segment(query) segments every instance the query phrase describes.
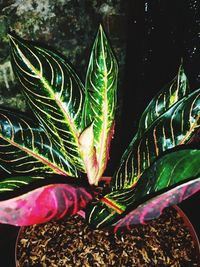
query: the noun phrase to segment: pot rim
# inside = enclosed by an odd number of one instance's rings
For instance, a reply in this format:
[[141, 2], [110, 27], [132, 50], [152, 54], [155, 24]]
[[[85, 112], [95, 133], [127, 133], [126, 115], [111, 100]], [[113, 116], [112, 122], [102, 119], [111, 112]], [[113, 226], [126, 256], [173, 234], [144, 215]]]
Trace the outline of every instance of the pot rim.
[[192, 223], [189, 219], [185, 212], [177, 205], [173, 205], [172, 207], [176, 209], [179, 215], [180, 215], [184, 222], [186, 226], [187, 226], [194, 243], [195, 249], [198, 256], [198, 260], [200, 261], [200, 241]]
[[[182, 209], [177, 205], [172, 205], [171, 208], [174, 208], [183, 220], [184, 223], [188, 228], [190, 234], [194, 243], [194, 248], [198, 256], [198, 260], [200, 263], [200, 241], [194, 228], [191, 222], [188, 217]], [[22, 231], [25, 227], [26, 226], [21, 226], [23, 227], [20, 227], [18, 232], [15, 244], [15, 263], [16, 267], [20, 267], [21, 266], [17, 265], [17, 247], [20, 237], [20, 235]]]

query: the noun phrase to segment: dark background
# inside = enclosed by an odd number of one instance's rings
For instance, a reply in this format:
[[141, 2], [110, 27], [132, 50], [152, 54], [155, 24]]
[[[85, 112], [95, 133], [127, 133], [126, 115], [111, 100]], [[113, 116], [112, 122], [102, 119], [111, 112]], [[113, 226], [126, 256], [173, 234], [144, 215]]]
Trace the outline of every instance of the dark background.
[[[128, 32], [127, 51], [125, 75], [125, 87], [123, 109], [121, 122], [123, 131], [119, 133], [124, 141], [121, 150], [122, 152], [126, 146], [127, 141], [131, 139], [137, 127], [139, 118], [142, 112], [153, 96], [161, 89], [163, 85], [170, 81], [177, 73], [181, 60], [190, 84], [191, 90], [194, 90], [200, 87], [200, 1], [190, 0], [151, 0], [147, 1], [139, 0], [130, 1], [130, 5], [128, 17]], [[200, 221], [199, 217], [200, 205], [200, 193], [197, 194], [179, 204], [179, 205], [189, 218], [193, 225], [200, 238]], [[129, 115], [134, 113], [134, 116]]]

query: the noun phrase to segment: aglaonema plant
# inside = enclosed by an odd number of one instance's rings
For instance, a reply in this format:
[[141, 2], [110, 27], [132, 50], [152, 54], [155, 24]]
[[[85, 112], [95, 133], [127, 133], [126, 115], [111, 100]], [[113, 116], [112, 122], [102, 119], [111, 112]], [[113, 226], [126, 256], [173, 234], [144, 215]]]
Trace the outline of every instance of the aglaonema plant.
[[42, 223], [78, 213], [82, 215], [93, 228], [112, 226], [115, 231], [125, 226], [129, 229], [132, 225], [150, 220], [159, 216], [165, 207], [178, 203], [200, 190], [200, 153], [199, 146], [200, 106], [200, 90], [191, 91], [182, 65], [175, 78], [166, 85], [151, 101], [142, 115], [139, 124], [138, 130], [122, 157], [119, 165], [111, 176], [111, 182], [103, 177], [109, 157], [109, 148], [114, 132], [117, 101], [118, 66], [117, 61], [101, 25], [95, 39], [92, 49], [84, 86], [76, 73], [63, 57], [50, 49], [21, 39], [13, 35], [9, 35], [12, 67], [19, 83], [19, 88], [25, 96], [34, 115], [32, 119], [21, 113], [4, 108], [0, 108], [0, 165], [1, 169], [0, 192], [0, 223], [22, 226]]

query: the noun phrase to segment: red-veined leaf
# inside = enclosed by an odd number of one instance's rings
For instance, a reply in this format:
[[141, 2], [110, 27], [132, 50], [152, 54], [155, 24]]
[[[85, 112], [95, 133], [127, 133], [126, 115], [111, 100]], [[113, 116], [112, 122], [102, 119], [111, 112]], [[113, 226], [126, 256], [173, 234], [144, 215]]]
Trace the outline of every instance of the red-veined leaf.
[[93, 46], [91, 54], [88, 68], [86, 78], [86, 83], [85, 87], [86, 93], [86, 99], [84, 107], [84, 123], [85, 127], [93, 123], [94, 135], [94, 143], [96, 150], [97, 160], [99, 167], [95, 177], [93, 177], [93, 184], [97, 184], [105, 169], [109, 155], [109, 146], [113, 133], [115, 109], [116, 109], [116, 97], [117, 83], [118, 67], [117, 62], [109, 44], [106, 36], [101, 26], [100, 26]]
[[183, 68], [182, 65], [181, 65], [177, 74], [174, 79], [164, 86], [164, 88], [159, 92], [157, 94], [151, 101], [143, 113], [140, 120], [138, 129], [138, 136], [140, 136], [141, 137], [144, 132], [151, 126], [153, 122], [169, 109], [172, 106], [182, 99], [183, 97], [187, 96], [190, 92], [189, 84]]
[[[98, 228], [114, 223], [124, 217], [127, 213], [131, 211], [130, 214], [135, 214], [134, 210], [141, 206], [145, 209], [145, 212], [151, 214], [151, 219], [160, 215], [159, 208], [159, 203], [155, 208], [155, 213], [152, 209], [152, 201], [156, 199], [155, 203], [162, 202], [163, 205], [161, 211], [166, 206], [178, 203], [188, 197], [192, 194], [200, 190], [200, 150], [181, 147], [182, 149], [171, 151], [159, 158], [151, 167], [146, 170], [134, 188], [116, 190], [104, 196], [97, 204], [89, 206], [87, 210], [87, 217], [90, 224]], [[164, 202], [165, 196], [168, 197], [169, 202]], [[139, 215], [138, 211], [138, 216], [142, 216], [139, 218], [143, 218], [144, 212]], [[190, 194], [186, 192], [187, 186], [189, 189]], [[169, 196], [174, 193], [173, 197]], [[169, 194], [165, 193], [169, 191]]]
[[12, 112], [8, 110], [4, 109], [0, 109], [0, 173], [27, 175], [31, 173], [40, 173], [44, 172], [49, 173], [56, 173], [64, 175], [72, 175], [77, 176], [77, 170], [72, 165], [68, 163], [64, 156], [52, 142], [51, 139], [41, 126], [37, 124], [33, 121], [29, 119], [22, 115], [16, 115]]
[[113, 190], [134, 186], [143, 173], [154, 161], [160, 155], [167, 150], [179, 145], [185, 144], [191, 137], [200, 125], [200, 89], [199, 89], [184, 98], [172, 107], [155, 121], [142, 136], [141, 138], [135, 137], [122, 157], [120, 165], [113, 178], [112, 185]]
[[126, 227], [129, 231], [135, 224], [142, 224], [147, 223], [147, 222], [160, 216], [165, 208], [179, 203], [188, 198], [199, 191], [200, 191], [200, 178], [198, 178], [193, 180], [176, 187], [166, 192], [151, 199], [140, 205], [135, 209], [131, 212], [126, 215], [125, 217], [115, 224], [114, 232], [116, 232], [122, 228], [122, 227]]
[[10, 35], [11, 52], [12, 66], [17, 77], [22, 86], [23, 91], [33, 111], [38, 119], [45, 128], [64, 155], [70, 161], [81, 171], [85, 170], [80, 153], [79, 141], [78, 140], [80, 133], [83, 129], [81, 127], [83, 100], [83, 86], [78, 77], [72, 69], [60, 56], [48, 49], [37, 46], [35, 46]]

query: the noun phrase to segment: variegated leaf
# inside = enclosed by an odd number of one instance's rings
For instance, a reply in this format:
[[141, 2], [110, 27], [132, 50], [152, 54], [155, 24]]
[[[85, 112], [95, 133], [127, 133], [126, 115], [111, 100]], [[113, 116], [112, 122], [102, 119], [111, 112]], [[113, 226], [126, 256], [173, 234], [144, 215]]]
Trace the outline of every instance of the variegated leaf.
[[83, 85], [73, 70], [61, 57], [50, 50], [36, 46], [12, 36], [10, 36], [11, 51], [12, 65], [15, 73], [22, 86], [24, 92], [35, 115], [51, 136], [67, 159], [73, 163], [79, 170], [83, 171], [85, 170], [80, 153], [79, 141], [78, 140], [80, 133], [82, 130], [81, 126], [83, 99]]
[[[145, 212], [151, 214], [151, 219], [160, 215], [159, 209], [159, 205], [155, 206], [155, 211], [150, 210], [152, 209], [151, 203], [163, 202], [163, 208], [169, 205], [178, 203], [192, 194], [190, 193], [186, 193], [187, 187], [192, 190], [188, 192], [196, 193], [200, 188], [200, 150], [190, 149], [185, 148], [175, 151], [171, 151], [164, 155], [159, 159], [149, 168], [145, 171], [135, 187], [126, 189], [116, 190], [104, 196], [99, 203], [89, 208], [87, 217], [90, 224], [98, 228], [115, 222], [119, 220], [129, 212], [131, 211], [130, 221], [132, 219], [136, 221], [137, 218], [133, 217], [132, 214], [136, 214], [135, 209], [139, 208], [145, 209]], [[166, 195], [168, 197], [169, 203], [164, 201]], [[142, 222], [143, 212], [139, 216]], [[174, 193], [173, 197], [169, 196]], [[169, 194], [164, 192], [169, 192]]]
[[106, 166], [109, 155], [109, 146], [113, 132], [114, 118], [116, 106], [116, 95], [117, 85], [118, 67], [117, 62], [113, 53], [110, 47], [107, 39], [103, 30], [100, 25], [92, 50], [86, 77], [86, 99], [84, 109], [84, 123], [85, 127], [93, 123], [94, 135], [94, 144], [96, 149], [97, 159], [99, 169], [96, 175], [93, 179], [95, 185], [102, 175]]
[[142, 135], [152, 124], [158, 118], [164, 113], [172, 106], [182, 99], [183, 97], [187, 96], [190, 92], [189, 84], [183, 68], [181, 64], [178, 73], [172, 81], [171, 81], [161, 89], [161, 91], [157, 93], [157, 94], [151, 101], [143, 113], [140, 120], [138, 129], [138, 137], [141, 137]]
[[77, 170], [70, 164], [68, 162], [62, 153], [58, 149], [54, 144], [53, 146], [51, 139], [41, 126], [39, 126], [29, 119], [22, 115], [16, 115], [12, 112], [4, 109], [0, 109], [0, 173], [15, 174], [19, 174], [21, 175], [46, 172], [47, 173], [56, 173], [61, 174], [66, 176], [71, 175], [77, 176]]
[[54, 175], [47, 178], [45, 174], [40, 176], [29, 176], [11, 177], [0, 182], [0, 223], [22, 226], [44, 223], [53, 219], [59, 219], [63, 217], [75, 214], [82, 209], [84, 209], [88, 202], [92, 200], [93, 196], [91, 189], [88, 185], [84, 186], [84, 182], [80, 183], [69, 177]]
[[126, 216], [116, 223], [113, 225], [115, 226], [114, 231], [115, 233], [123, 227], [127, 227], [125, 228], [129, 230], [136, 224], [142, 224], [146, 223], [151, 220], [157, 218], [162, 214], [164, 209], [170, 206], [177, 204], [190, 197], [196, 193], [200, 191], [200, 178], [196, 178], [196, 179], [189, 181], [174, 188], [164, 193], [154, 197], [140, 205], [135, 209], [126, 215]]
[[200, 125], [200, 90], [197, 90], [184, 98], [176, 104], [174, 105], [150, 126], [146, 132], [139, 138], [135, 137], [122, 157], [119, 169], [116, 172], [112, 181], [112, 186], [113, 190], [134, 186], [145, 170], [151, 165], [153, 161], [165, 151], [179, 145], [184, 144], [187, 142], [195, 131]]
[[79, 140], [80, 145], [82, 153], [85, 166], [88, 179], [89, 183], [92, 184], [97, 184], [98, 181], [94, 181], [94, 177], [97, 175], [99, 167], [96, 156], [96, 150], [94, 146], [94, 139], [93, 124], [92, 124], [84, 130], [81, 134]]
[[190, 145], [199, 149], [200, 149], [200, 125], [191, 137], [187, 143], [187, 144], [191, 144]]

